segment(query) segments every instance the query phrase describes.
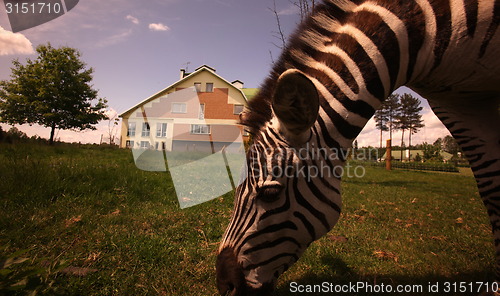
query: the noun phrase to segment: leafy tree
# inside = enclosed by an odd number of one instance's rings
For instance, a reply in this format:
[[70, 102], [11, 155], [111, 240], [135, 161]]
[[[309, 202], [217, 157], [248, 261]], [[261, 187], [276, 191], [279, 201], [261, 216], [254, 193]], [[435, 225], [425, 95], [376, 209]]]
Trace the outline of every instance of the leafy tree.
[[8, 136], [13, 140], [17, 141], [22, 140], [27, 140], [28, 138], [27, 134], [21, 131], [17, 128], [15, 127], [11, 127], [7, 133], [7, 137]]
[[447, 152], [453, 155], [453, 156], [457, 156], [460, 151], [460, 147], [458, 145], [456, 141], [452, 136], [448, 135], [442, 139], [442, 149]]
[[[53, 144], [55, 129], [72, 129], [76, 130], [95, 129], [93, 125], [106, 118], [105, 111], [107, 100], [97, 97], [97, 90], [93, 89], [91, 84], [93, 68], [86, 69], [86, 64], [80, 60], [81, 54], [75, 49], [67, 47], [53, 48], [50, 44], [37, 46], [38, 57], [34, 60], [28, 59], [25, 66], [17, 60], [13, 61], [11, 81], [0, 81], [0, 121], [12, 124], [39, 124], [51, 129], [50, 143]], [[97, 100], [94, 106], [92, 103]]]
[[423, 154], [424, 161], [442, 161], [442, 156], [440, 155], [441, 149], [440, 145], [436, 145], [436, 142], [432, 145], [425, 142], [422, 145]]
[[443, 139], [441, 138], [439, 138], [435, 140], [433, 144], [434, 146], [439, 147], [440, 150], [442, 147]]
[[[402, 130], [402, 135], [401, 146], [404, 147], [404, 134], [407, 129], [409, 132], [409, 148], [411, 148], [411, 135], [417, 133], [419, 129], [424, 126], [423, 122], [421, 118], [423, 116], [419, 113], [424, 109], [420, 106], [420, 101], [416, 98], [411, 95], [406, 93], [401, 96], [401, 102], [399, 108], [399, 113], [397, 116], [397, 125], [398, 129]], [[401, 155], [403, 152], [401, 149]]]

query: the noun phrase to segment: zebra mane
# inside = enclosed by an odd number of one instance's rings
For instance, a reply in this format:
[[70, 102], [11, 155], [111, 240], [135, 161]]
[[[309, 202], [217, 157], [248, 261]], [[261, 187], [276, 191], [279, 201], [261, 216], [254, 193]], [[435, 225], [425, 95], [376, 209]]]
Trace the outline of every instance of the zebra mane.
[[259, 92], [254, 98], [249, 101], [245, 110], [240, 116], [239, 124], [244, 125], [251, 134], [256, 134], [272, 117], [271, 99], [273, 95], [277, 80], [281, 74], [288, 69], [294, 68], [294, 63], [290, 51], [308, 42], [306, 39], [307, 32], [319, 28], [318, 23], [327, 23], [332, 32], [339, 26], [340, 26], [349, 13], [366, 0], [324, 0], [323, 3], [315, 7], [315, 11], [302, 23], [299, 26], [295, 33], [291, 36], [287, 45], [279, 59], [274, 65], [272, 71], [262, 85]]

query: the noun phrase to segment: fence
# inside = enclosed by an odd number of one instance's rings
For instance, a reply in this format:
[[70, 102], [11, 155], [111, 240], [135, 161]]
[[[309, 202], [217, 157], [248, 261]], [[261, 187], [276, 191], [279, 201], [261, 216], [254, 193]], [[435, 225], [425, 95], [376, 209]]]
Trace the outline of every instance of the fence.
[[[392, 168], [402, 169], [417, 170], [429, 171], [452, 172], [459, 172], [458, 168], [454, 164], [446, 163], [409, 162], [392, 161]], [[350, 161], [351, 164], [362, 165], [368, 167], [385, 167], [385, 162], [368, 162], [354, 161]]]

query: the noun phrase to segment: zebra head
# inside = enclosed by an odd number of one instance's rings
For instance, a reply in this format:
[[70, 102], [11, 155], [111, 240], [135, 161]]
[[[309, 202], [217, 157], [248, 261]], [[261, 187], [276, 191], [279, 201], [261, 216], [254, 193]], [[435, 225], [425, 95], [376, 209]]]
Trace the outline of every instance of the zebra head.
[[277, 278], [293, 264], [310, 244], [330, 230], [338, 219], [340, 212], [340, 179], [332, 170], [343, 162], [333, 149], [321, 149], [319, 131], [315, 126], [319, 110], [319, 96], [314, 83], [304, 74], [297, 70], [287, 70], [278, 79], [271, 99], [272, 113], [269, 120], [255, 133], [253, 143], [247, 153], [247, 177], [236, 190], [234, 210], [231, 221], [221, 243], [217, 260], [217, 285], [221, 295], [269, 295], [274, 288]]

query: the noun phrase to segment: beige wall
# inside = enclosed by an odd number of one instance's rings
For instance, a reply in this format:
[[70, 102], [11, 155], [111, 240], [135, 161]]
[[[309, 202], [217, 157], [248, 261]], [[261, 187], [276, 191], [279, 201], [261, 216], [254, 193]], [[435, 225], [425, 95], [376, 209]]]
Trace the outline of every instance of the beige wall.
[[[173, 88], [158, 94], [156, 98], [144, 103], [135, 110], [123, 116], [121, 131], [121, 140], [120, 147], [126, 147], [126, 140], [132, 140], [136, 143], [142, 141], [161, 142], [167, 139], [156, 137], [156, 124], [160, 122], [168, 122], [167, 149], [172, 148], [172, 140], [201, 141], [209, 141], [209, 137], [205, 135], [194, 135], [190, 133], [192, 124], [207, 124], [212, 125], [212, 141], [228, 142], [238, 138], [234, 136], [237, 117], [233, 112], [233, 104], [246, 105], [245, 99], [240, 91], [208, 71], [202, 71], [196, 75], [187, 79]], [[181, 114], [172, 112], [172, 103], [186, 103], [187, 113]], [[151, 126], [150, 137], [141, 137], [142, 125], [146, 117]], [[136, 122], [136, 136], [132, 138], [127, 137], [128, 122]], [[199, 103], [205, 104], [205, 120], [199, 118]], [[205, 92], [207, 83], [213, 83], [214, 91], [209, 93]], [[194, 88], [194, 83], [201, 83], [201, 93], [195, 93]], [[221, 125], [228, 125], [227, 128]], [[168, 98], [164, 97], [169, 94]]]

